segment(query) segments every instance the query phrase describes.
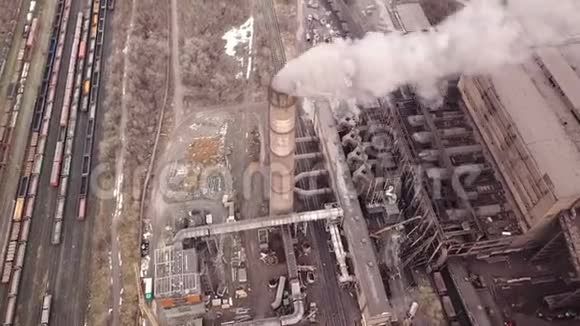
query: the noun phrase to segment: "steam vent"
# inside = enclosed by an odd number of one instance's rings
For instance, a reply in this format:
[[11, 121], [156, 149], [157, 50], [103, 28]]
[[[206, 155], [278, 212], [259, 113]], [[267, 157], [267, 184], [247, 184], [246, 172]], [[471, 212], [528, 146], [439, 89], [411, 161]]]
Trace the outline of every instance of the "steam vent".
[[293, 207], [294, 177], [295, 132], [296, 114], [296, 98], [286, 94], [278, 92], [270, 87], [269, 92], [269, 104], [270, 148], [270, 185], [271, 189], [270, 202], [270, 213], [274, 215], [291, 212]]

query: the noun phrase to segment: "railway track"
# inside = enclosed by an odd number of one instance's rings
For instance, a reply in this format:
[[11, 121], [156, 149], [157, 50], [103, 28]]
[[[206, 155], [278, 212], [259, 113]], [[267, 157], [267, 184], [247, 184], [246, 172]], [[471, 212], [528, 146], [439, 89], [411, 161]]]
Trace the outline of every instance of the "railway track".
[[[27, 306], [17, 310], [27, 310], [26, 315], [36, 306], [30, 300], [36, 292], [49, 290], [50, 282], [44, 290], [35, 281], [39, 275], [46, 274], [52, 275], [51, 279], [58, 279], [63, 257], [71, 257], [79, 255], [74, 248], [57, 250], [44, 247], [46, 223], [52, 223], [43, 218], [39, 219], [40, 224], [32, 229], [31, 222], [34, 215], [38, 218], [53, 214], [54, 220], [51, 242], [59, 245], [62, 232], [66, 198], [71, 174], [71, 167], [73, 159], [74, 138], [77, 126], [82, 74], [84, 67], [87, 40], [95, 40], [95, 44], [102, 45], [104, 34], [104, 17], [107, 7], [106, 1], [90, 0], [89, 4], [95, 9], [85, 17], [80, 11], [76, 16], [77, 22], [73, 25], [74, 34], [67, 33], [72, 5], [79, 8], [81, 0], [58, 0], [43, 77], [34, 108], [25, 158], [22, 164], [22, 170], [11, 217], [10, 239], [4, 260], [1, 283], [8, 284], [7, 299], [3, 325], [30, 324], [32, 316], [25, 316], [24, 320], [16, 321], [17, 306], [25, 302]], [[94, 127], [98, 89], [98, 73], [100, 69], [100, 54], [103, 50], [91, 48], [92, 52], [96, 53], [95, 68], [88, 77], [96, 81], [87, 89], [95, 98], [87, 119], [91, 122], [85, 130], [91, 141], [87, 150], [92, 151], [92, 138]], [[86, 241], [89, 234], [81, 229], [68, 227], [76, 234], [73, 241]], [[43, 250], [45, 255], [30, 257], [26, 254], [26, 249], [29, 244], [29, 236], [33, 250]], [[60, 68], [65, 55], [70, 56], [66, 75]], [[48, 179], [46, 173], [50, 174], [50, 185], [58, 189], [53, 190], [42, 186]], [[61, 257], [61, 264], [55, 265], [51, 259], [55, 255]], [[60, 122], [52, 119], [54, 111], [58, 112], [60, 108]], [[33, 263], [37, 269], [24, 271], [25, 265]], [[52, 151], [54, 156], [47, 167], [44, 157], [50, 156]], [[26, 294], [26, 299], [19, 299], [20, 289]], [[69, 50], [69, 54], [65, 54], [65, 41]], [[62, 81], [66, 77], [63, 93]], [[64, 299], [59, 305], [67, 305]], [[27, 279], [22, 287], [23, 278]], [[74, 35], [71, 44], [70, 35]], [[89, 18], [94, 18], [90, 25]], [[42, 277], [42, 284], [47, 280]], [[48, 204], [54, 200], [56, 204]]]
[[[4, 260], [1, 283], [9, 283], [8, 299], [4, 319], [4, 325], [13, 325], [15, 316], [16, 306], [23, 269], [31, 223], [38, 187], [38, 181], [42, 168], [48, 133], [48, 125], [51, 119], [58, 76], [60, 68], [64, 39], [70, 11], [70, 0], [59, 0], [56, 13], [43, 81], [41, 87], [41, 91], [36, 103], [24, 162], [16, 195], [12, 218], [9, 243]], [[15, 260], [13, 252], [17, 252]]]
[[286, 62], [286, 58], [283, 44], [282, 40], [279, 26], [274, 7], [273, 0], [261, 0], [262, 8], [262, 12], [264, 16], [264, 20], [266, 24], [266, 27], [269, 32], [270, 36], [271, 50], [271, 56], [273, 63], [273, 74], [277, 73], [284, 66]]
[[91, 27], [88, 60], [86, 70], [81, 107], [81, 111], [88, 107], [88, 122], [85, 135], [85, 140], [83, 148], [83, 156], [81, 176], [81, 181], [79, 193], [80, 195], [77, 206], [77, 219], [82, 220], [85, 218], [87, 210], [87, 201], [89, 193], [89, 184], [91, 168], [93, 159], [92, 156], [95, 139], [95, 131], [98, 103], [98, 96], [100, 88], [103, 48], [107, 10], [107, 0], [93, 0]]
[[[8, 90], [8, 98], [9, 102], [0, 122], [0, 173], [4, 170], [13, 138], [13, 129], [15, 128], [21, 106], [28, 75], [32, 53], [35, 44], [38, 25], [38, 18], [36, 17], [36, 2], [32, 1], [29, 6], [24, 29], [26, 32], [22, 36], [22, 41], [18, 53], [16, 65], [17, 68], [13, 76], [17, 79], [16, 83], [10, 83]], [[16, 5], [20, 6], [21, 2]]]
[[[286, 58], [278, 21], [275, 12], [272, 0], [262, 1], [262, 10], [267, 29], [270, 33], [271, 54], [273, 66], [273, 74], [277, 73], [283, 67], [286, 62]], [[333, 268], [332, 267], [335, 263], [329, 253], [326, 245], [328, 237], [324, 227], [323, 222], [316, 222], [311, 234], [317, 242], [320, 249], [320, 257], [327, 266], [323, 266], [320, 281], [323, 288], [330, 289], [337, 289], [338, 281]], [[329, 290], [322, 293], [323, 299], [325, 303], [331, 305], [335, 309], [335, 313], [329, 313], [324, 315], [324, 320], [328, 325], [345, 326], [350, 326], [342, 301], [338, 292]], [[297, 116], [296, 131], [296, 137], [300, 137], [315, 136], [314, 131], [312, 126], [306, 126], [303, 120]], [[306, 198], [303, 202], [307, 210], [313, 210], [322, 208], [325, 204], [315, 196], [311, 198]], [[317, 143], [305, 144], [307, 143], [296, 142], [297, 153], [305, 153], [319, 151]], [[308, 171], [313, 167], [302, 159], [296, 162], [299, 171]], [[307, 180], [302, 180], [299, 185], [304, 189], [308, 189], [309, 186]]]

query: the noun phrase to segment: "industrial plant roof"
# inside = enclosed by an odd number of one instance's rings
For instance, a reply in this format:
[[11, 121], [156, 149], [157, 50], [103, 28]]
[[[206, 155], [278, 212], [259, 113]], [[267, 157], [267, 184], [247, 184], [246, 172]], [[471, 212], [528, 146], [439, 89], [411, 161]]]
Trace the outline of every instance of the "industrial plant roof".
[[424, 30], [430, 28], [431, 26], [420, 4], [418, 3], [404, 3], [396, 6], [396, 9], [399, 15], [402, 24], [406, 31], [411, 32]]
[[542, 173], [546, 173], [554, 186], [554, 194], [560, 198], [580, 196], [580, 154], [577, 147], [567, 133], [564, 125], [560, 120], [552, 103], [540, 93], [529, 75], [522, 66], [509, 66], [491, 74], [495, 90], [506, 111], [511, 118], [534, 160]]
[[154, 255], [155, 269], [155, 280], [154, 284], [156, 297], [163, 297], [182, 296], [192, 294], [196, 294], [200, 292], [200, 276], [199, 271], [198, 256], [195, 249], [178, 249], [172, 246], [168, 246], [156, 250]]
[[580, 78], [564, 58], [559, 49], [551, 47], [552, 48], [543, 48], [538, 50], [537, 53], [539, 58], [545, 66], [551, 75], [555, 84], [559, 87], [571, 106], [571, 109], [574, 110], [575, 115], [580, 118]]
[[328, 103], [323, 102], [317, 104], [316, 117], [319, 135], [325, 139], [325, 149], [329, 161], [337, 163], [328, 165], [333, 177], [333, 184], [336, 189], [344, 213], [343, 226], [358, 283], [359, 295], [365, 297], [366, 315], [370, 317], [389, 314], [391, 309], [383, 285], [376, 256], [368, 232], [367, 225], [360, 207], [350, 173], [346, 164], [334, 122], [334, 118]]

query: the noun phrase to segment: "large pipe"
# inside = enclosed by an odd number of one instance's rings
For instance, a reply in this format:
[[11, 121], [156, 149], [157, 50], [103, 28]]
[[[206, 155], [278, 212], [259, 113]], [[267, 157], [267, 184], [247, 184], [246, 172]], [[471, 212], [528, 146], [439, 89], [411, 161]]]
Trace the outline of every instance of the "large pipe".
[[300, 290], [300, 285], [298, 279], [294, 279], [290, 281], [291, 294], [291, 298], [293, 301], [293, 310], [292, 314], [275, 317], [261, 319], [248, 321], [244, 322], [236, 323], [237, 326], [280, 326], [293, 325], [297, 324], [301, 321], [304, 316], [305, 312], [305, 308], [304, 303]]
[[346, 255], [341, 239], [340, 232], [336, 224], [329, 224], [329, 232], [331, 236], [331, 239], [336, 257], [340, 272], [339, 279], [339, 283], [344, 283], [352, 281], [352, 276], [349, 274], [348, 269], [346, 262]]
[[273, 227], [296, 223], [307, 222], [326, 219], [332, 220], [337, 219], [343, 216], [343, 212], [342, 208], [327, 208], [322, 210], [293, 213], [288, 214], [247, 219], [225, 223], [198, 226], [179, 230], [175, 235], [173, 239], [174, 245], [178, 245], [185, 239], [213, 236], [235, 232], [239, 232], [261, 228]]
[[[460, 136], [468, 134], [468, 130], [464, 128], [458, 127], [453, 127], [455, 128], [439, 129], [440, 136], [444, 138], [449, 137]], [[421, 132], [416, 132], [411, 135], [414, 141], [424, 144], [432, 142], [432, 132], [428, 131], [419, 131]]]
[[295, 129], [296, 115], [295, 98], [286, 94], [280, 93], [270, 88], [269, 95], [270, 157], [270, 214], [274, 215], [278, 214], [291, 212], [293, 208], [294, 180]]
[[296, 183], [305, 178], [310, 177], [315, 177], [328, 174], [328, 171], [325, 169], [317, 169], [319, 170], [314, 170], [310, 171], [302, 172], [295, 176], [295, 183]]
[[[313, 159], [322, 157], [322, 153], [318, 152], [311, 152], [313, 153], [308, 153], [296, 154], [295, 157], [296, 160], [309, 159]], [[298, 143], [298, 138], [296, 142]]]
[[311, 189], [304, 189], [297, 187], [295, 189], [296, 194], [302, 197], [310, 197], [322, 195], [327, 194], [329, 194], [333, 192], [331, 188], [325, 187], [327, 188]]
[[278, 285], [276, 293], [275, 299], [271, 304], [272, 309], [274, 310], [278, 309], [281, 305], [286, 281], [286, 277], [282, 276], [279, 279]]
[[[475, 145], [466, 145], [450, 147], [447, 147], [443, 150], [449, 155], [468, 154], [482, 151], [481, 145], [477, 144]], [[422, 160], [427, 161], [438, 161], [440, 152], [438, 149], [427, 149], [419, 152], [418, 155]]]

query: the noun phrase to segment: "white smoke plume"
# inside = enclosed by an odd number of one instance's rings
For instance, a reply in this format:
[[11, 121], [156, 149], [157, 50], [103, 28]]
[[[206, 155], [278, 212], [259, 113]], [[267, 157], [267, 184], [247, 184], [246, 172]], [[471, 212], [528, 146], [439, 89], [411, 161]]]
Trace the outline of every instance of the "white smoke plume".
[[295, 96], [366, 100], [384, 96], [404, 85], [415, 85], [420, 95], [432, 96], [437, 82], [446, 77], [461, 74], [484, 73], [505, 65], [518, 63], [529, 57], [535, 47], [558, 44], [580, 31], [580, 0], [472, 0], [467, 6], [431, 30], [406, 34], [398, 33], [367, 33], [364, 38], [357, 40], [338, 40], [331, 44], [322, 44], [289, 61], [272, 80], [272, 88]]

